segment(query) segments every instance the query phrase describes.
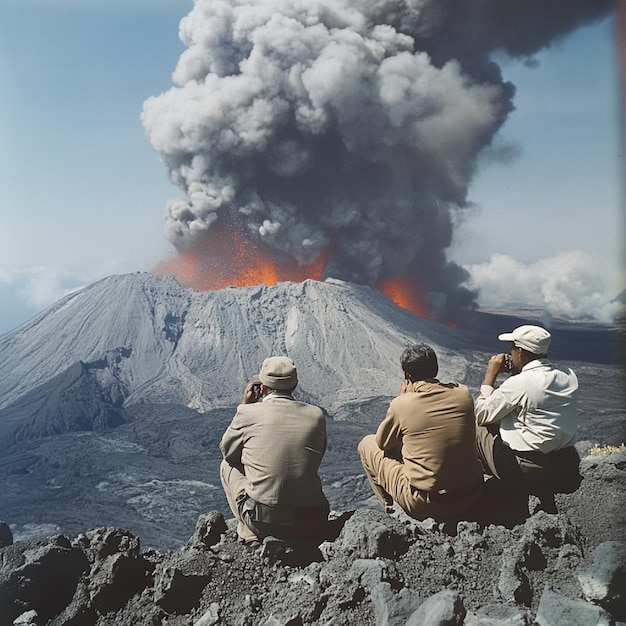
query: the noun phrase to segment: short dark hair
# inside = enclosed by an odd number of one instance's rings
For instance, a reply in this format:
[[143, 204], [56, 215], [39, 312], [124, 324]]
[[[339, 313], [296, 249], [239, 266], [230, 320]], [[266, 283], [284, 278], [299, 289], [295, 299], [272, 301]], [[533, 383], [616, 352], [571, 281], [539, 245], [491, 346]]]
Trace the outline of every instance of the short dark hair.
[[416, 380], [424, 380], [436, 377], [438, 370], [438, 364], [436, 355], [433, 349], [426, 344], [415, 344], [407, 347], [403, 352], [400, 359], [402, 369], [411, 375]]

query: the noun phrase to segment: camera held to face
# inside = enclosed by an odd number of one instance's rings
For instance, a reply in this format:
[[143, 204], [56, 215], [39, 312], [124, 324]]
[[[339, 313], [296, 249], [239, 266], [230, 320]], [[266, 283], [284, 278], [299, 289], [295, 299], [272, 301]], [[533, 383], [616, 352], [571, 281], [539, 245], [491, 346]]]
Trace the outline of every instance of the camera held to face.
[[503, 367], [503, 371], [508, 373], [512, 372], [513, 366], [512, 359], [511, 355], [506, 355], [504, 361]]
[[254, 403], [261, 399], [261, 382], [259, 376], [255, 375], [249, 380], [250, 398], [250, 402]]
[[252, 396], [255, 402], [259, 400], [261, 396], [261, 385], [260, 383], [256, 383], [252, 385]]

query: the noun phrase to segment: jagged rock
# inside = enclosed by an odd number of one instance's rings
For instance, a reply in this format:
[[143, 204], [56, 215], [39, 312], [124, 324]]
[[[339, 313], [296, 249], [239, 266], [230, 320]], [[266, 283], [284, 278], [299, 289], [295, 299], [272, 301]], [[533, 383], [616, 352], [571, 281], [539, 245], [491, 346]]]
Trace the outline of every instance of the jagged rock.
[[264, 563], [268, 565], [280, 564], [289, 567], [301, 567], [309, 564], [313, 562], [323, 560], [322, 554], [319, 548], [315, 542], [307, 541], [294, 541], [290, 542], [270, 536], [264, 538], [259, 546], [256, 541], [246, 547], [253, 551], [258, 549], [260, 556]]
[[617, 620], [626, 621], [626, 544], [622, 542], [610, 541], [599, 544], [594, 551], [592, 564], [577, 576], [585, 598], [590, 601], [599, 604], [610, 612]]
[[376, 624], [388, 626], [405, 626], [409, 618], [419, 607], [422, 603], [422, 599], [407, 588], [403, 588], [398, 592], [394, 592], [391, 584], [385, 582], [381, 582], [371, 588], [371, 596], [376, 620]]
[[399, 589], [403, 586], [402, 577], [394, 562], [382, 559], [358, 559], [353, 562], [348, 572], [347, 576], [359, 584], [369, 588], [375, 588], [380, 582], [388, 583], [395, 589]]
[[210, 575], [186, 574], [179, 569], [175, 568], [167, 568], [160, 575], [155, 592], [156, 603], [163, 608], [167, 613], [182, 614], [186, 614], [198, 605], [201, 593], [204, 588], [210, 579]]
[[449, 589], [444, 589], [426, 600], [410, 617], [405, 626], [458, 626], [462, 625], [466, 614], [466, 610], [461, 597], [456, 591]]
[[558, 554], [556, 566], [556, 569], [561, 569], [566, 568], [573, 571], [577, 568], [583, 556], [580, 547], [576, 545], [567, 544], [561, 547]]
[[89, 563], [84, 553], [80, 550], [72, 547], [69, 540], [65, 537], [58, 535], [45, 539], [32, 542], [18, 542], [0, 550], [0, 616], [10, 624], [15, 618], [30, 610], [35, 610], [44, 623], [63, 610], [70, 602], [75, 592], [80, 576], [89, 569]]
[[25, 612], [16, 618], [13, 622], [13, 626], [37, 626], [39, 616], [35, 610], [30, 610]]
[[204, 515], [201, 515], [198, 519], [195, 530], [187, 545], [197, 547], [203, 547], [208, 548], [217, 544], [221, 540], [222, 534], [226, 532], [227, 528], [226, 522], [223, 514], [217, 511], [212, 511]]
[[468, 612], [462, 626], [530, 626], [534, 623], [529, 610], [506, 604], [495, 604], [482, 607], [475, 612]]
[[130, 598], [144, 589], [153, 570], [152, 564], [143, 557], [131, 556], [121, 553], [116, 553], [97, 563], [90, 572], [90, 582], [89, 586], [91, 603], [99, 612], [104, 613], [117, 610], [126, 604]]
[[581, 626], [612, 626], [614, 622], [610, 615], [602, 608], [591, 603], [576, 599], [571, 599], [553, 591], [550, 586], [546, 584], [538, 609], [535, 621], [539, 626]]
[[[513, 528], [467, 521], [447, 525], [412, 520], [399, 513], [389, 516], [379, 510], [360, 509], [333, 515], [339, 521], [335, 538], [325, 541], [324, 560], [295, 559], [300, 547], [269, 538], [256, 550], [238, 543], [234, 521], [214, 511], [199, 518], [194, 535], [179, 550], [160, 553], [151, 548], [141, 552], [139, 538], [118, 528], [95, 528], [71, 541], [61, 535], [38, 542], [20, 542], [0, 549], [0, 626], [12, 626], [13, 620], [31, 610], [37, 611], [37, 626], [171, 626], [316, 625], [351, 626], [356, 623], [389, 626], [461, 624], [465, 626], [528, 626], [532, 623], [546, 625], [611, 624], [618, 618], [624, 543], [589, 544], [588, 521], [597, 518], [596, 510], [582, 516], [583, 507], [563, 508], [559, 515], [540, 511]], [[615, 477], [602, 469], [603, 462], [618, 470], [614, 459], [595, 463], [585, 471], [608, 478], [594, 482], [602, 497], [614, 494]], [[50, 599], [50, 581], [62, 581], [64, 592]], [[581, 586], [592, 596], [605, 607], [580, 600]], [[568, 517], [571, 509], [577, 511], [576, 524]], [[577, 494], [566, 494], [571, 503]], [[494, 604], [506, 595], [506, 603]]]
[[530, 606], [532, 601], [532, 591], [529, 580], [524, 570], [523, 563], [520, 556], [518, 547], [507, 549], [503, 555], [502, 561], [502, 565], [498, 582], [498, 589], [501, 595], [502, 599], [508, 602]]
[[50, 621], [50, 626], [84, 626], [97, 623], [98, 614], [117, 610], [126, 604], [133, 595], [142, 591], [148, 582], [154, 566], [146, 557], [140, 554], [140, 540], [131, 533], [120, 528], [100, 527], [80, 535], [72, 542], [72, 546], [83, 553], [91, 566], [87, 577], [79, 581], [71, 600], [55, 618]]
[[563, 558], [563, 546], [573, 546], [573, 550], [580, 554], [579, 542], [581, 541], [580, 536], [567, 520], [558, 515], [550, 514], [540, 510], [531, 517], [524, 524], [521, 538], [515, 546], [506, 548], [503, 555], [498, 586], [502, 599], [519, 604], [530, 607], [533, 600], [533, 589], [528, 575], [529, 571], [541, 571], [546, 569], [548, 565], [548, 560], [544, 552], [558, 550], [558, 558]]
[[[581, 459], [580, 471], [584, 478], [578, 491], [571, 494], [561, 494], [557, 496], [561, 509], [567, 511], [567, 517], [575, 522], [577, 526], [584, 526], [585, 539], [593, 548], [603, 542], [615, 540], [626, 542], [626, 451], [604, 457], [590, 456]], [[623, 421], [619, 436], [624, 437]]]
[[383, 559], [356, 559], [346, 575], [357, 586], [353, 589], [368, 589], [373, 604], [377, 624], [385, 624], [389, 626], [404, 626], [408, 618], [418, 607], [421, 603], [421, 599], [404, 586], [401, 575], [394, 562]]
[[278, 563], [285, 563], [294, 552], [294, 548], [282, 540], [271, 536], [264, 538], [260, 550], [261, 558], [267, 563], [271, 565]]
[[91, 563], [103, 560], [107, 557], [117, 554], [122, 554], [128, 557], [138, 557], [140, 550], [140, 540], [133, 534], [125, 530], [118, 528], [103, 527], [93, 529], [87, 532], [86, 535], [79, 535], [73, 544], [83, 548]]
[[13, 536], [9, 526], [6, 522], [0, 520], [0, 548], [8, 546], [13, 544]]
[[62, 612], [50, 621], [49, 626], [93, 626], [97, 620], [97, 613], [91, 602], [88, 585], [88, 580], [81, 579], [78, 584], [75, 594], [71, 601]]
[[217, 558], [204, 552], [185, 547], [158, 565], [155, 571], [155, 585], [154, 598], [156, 603], [168, 613], [179, 614], [186, 614], [198, 605], [201, 593], [211, 579], [212, 569]]
[[220, 618], [220, 608], [218, 603], [212, 603], [209, 607], [207, 611], [203, 614], [201, 618], [194, 623], [193, 626], [214, 626], [219, 624]]
[[524, 527], [523, 541], [527, 543], [535, 543], [540, 547], [559, 547], [565, 544], [578, 544], [580, 541], [580, 533], [575, 530], [566, 518], [540, 510], [535, 514], [530, 517]]
[[345, 524], [333, 548], [337, 551], [352, 555], [355, 558], [373, 558], [377, 557], [396, 558], [407, 551], [409, 544], [406, 528], [398, 522], [384, 513], [378, 511], [358, 510]]

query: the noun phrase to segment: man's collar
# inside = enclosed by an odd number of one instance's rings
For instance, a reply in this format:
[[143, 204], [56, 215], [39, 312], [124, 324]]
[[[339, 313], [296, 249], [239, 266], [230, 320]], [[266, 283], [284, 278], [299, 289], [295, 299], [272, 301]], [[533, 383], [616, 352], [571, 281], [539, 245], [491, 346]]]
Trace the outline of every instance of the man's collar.
[[295, 400], [295, 399], [289, 392], [285, 391], [278, 390], [274, 390], [269, 393], [263, 398], [264, 401], [271, 398], [282, 398], [286, 399]]
[[546, 359], [534, 359], [528, 363], [523, 366], [521, 371], [525, 371], [539, 367], [544, 366], [550, 363], [549, 359], [545, 358]]

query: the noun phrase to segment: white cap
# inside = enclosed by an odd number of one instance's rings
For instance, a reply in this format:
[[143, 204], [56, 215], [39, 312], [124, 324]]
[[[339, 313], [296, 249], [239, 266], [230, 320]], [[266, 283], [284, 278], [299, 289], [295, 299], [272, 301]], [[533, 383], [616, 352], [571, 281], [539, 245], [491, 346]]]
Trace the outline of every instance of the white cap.
[[519, 347], [531, 353], [539, 355], [547, 354], [550, 343], [551, 337], [550, 333], [542, 327], [531, 325], [524, 325], [515, 329], [510, 333], [501, 334], [498, 338], [503, 341], [512, 341], [516, 347]]

